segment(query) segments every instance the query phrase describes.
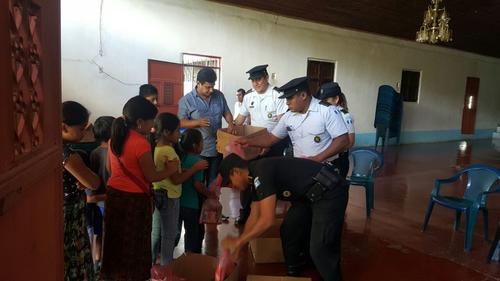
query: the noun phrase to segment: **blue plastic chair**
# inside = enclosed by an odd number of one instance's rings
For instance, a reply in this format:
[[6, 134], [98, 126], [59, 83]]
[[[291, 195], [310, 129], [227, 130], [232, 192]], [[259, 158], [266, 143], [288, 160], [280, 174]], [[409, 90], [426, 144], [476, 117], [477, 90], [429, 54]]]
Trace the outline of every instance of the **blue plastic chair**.
[[[466, 212], [466, 225], [464, 247], [464, 251], [470, 251], [472, 243], [472, 237], [479, 209], [483, 211], [484, 225], [484, 232], [485, 240], [488, 240], [488, 211], [486, 206], [487, 196], [492, 193], [500, 192], [500, 187], [499, 183], [500, 177], [500, 170], [494, 167], [478, 164], [466, 167], [450, 178], [444, 179], [437, 179], [434, 185], [422, 228], [422, 231], [425, 231], [429, 221], [435, 203], [436, 204], [452, 209], [456, 210], [456, 217], [454, 227], [454, 231], [458, 230], [462, 212]], [[467, 183], [463, 198], [448, 196], [443, 196], [439, 195], [442, 184], [446, 184], [453, 183], [459, 180], [463, 175], [467, 175]]]
[[376, 151], [371, 149], [359, 148], [351, 151], [351, 155], [353, 160], [353, 169], [351, 175], [348, 179], [351, 185], [363, 186], [365, 188], [366, 196], [366, 211], [367, 217], [370, 217], [371, 211], [374, 207], [374, 174], [376, 170], [380, 169], [383, 165], [383, 157], [380, 153]]

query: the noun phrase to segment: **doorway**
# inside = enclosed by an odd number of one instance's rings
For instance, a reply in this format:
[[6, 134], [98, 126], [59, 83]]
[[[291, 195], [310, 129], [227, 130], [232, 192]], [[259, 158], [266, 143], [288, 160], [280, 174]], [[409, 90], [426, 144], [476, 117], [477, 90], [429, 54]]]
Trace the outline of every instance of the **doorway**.
[[168, 112], [177, 115], [178, 113], [178, 102], [183, 95], [183, 65], [174, 63], [154, 60], [148, 60], [148, 83], [154, 85], [158, 90], [158, 107], [160, 112]]
[[335, 63], [330, 61], [310, 59], [308, 59], [307, 68], [307, 76], [309, 79], [309, 90], [311, 94], [315, 97], [317, 97], [317, 93], [321, 85], [325, 83], [334, 81], [335, 69]]
[[463, 107], [462, 122], [462, 134], [474, 134], [475, 130], [475, 126], [477, 106], [479, 86], [480, 79], [476, 77], [467, 77], [466, 87]]

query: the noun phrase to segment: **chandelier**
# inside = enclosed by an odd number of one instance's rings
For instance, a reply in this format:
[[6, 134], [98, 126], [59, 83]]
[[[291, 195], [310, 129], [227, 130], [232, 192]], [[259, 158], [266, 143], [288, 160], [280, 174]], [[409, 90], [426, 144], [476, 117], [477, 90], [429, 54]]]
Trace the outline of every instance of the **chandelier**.
[[416, 42], [436, 44], [438, 41], [447, 42], [452, 41], [452, 31], [449, 27], [450, 18], [446, 11], [444, 7], [440, 8], [439, 5], [443, 0], [431, 0], [431, 5], [429, 5], [427, 11], [424, 12], [424, 16], [423, 23], [419, 31], [416, 32]]

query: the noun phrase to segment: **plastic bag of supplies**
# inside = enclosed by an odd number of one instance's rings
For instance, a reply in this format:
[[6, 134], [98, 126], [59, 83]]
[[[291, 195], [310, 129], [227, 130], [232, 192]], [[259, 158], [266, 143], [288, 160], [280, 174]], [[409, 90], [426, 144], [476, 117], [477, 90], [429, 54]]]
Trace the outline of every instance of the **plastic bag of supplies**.
[[199, 221], [200, 224], [222, 224], [222, 206], [219, 200], [222, 178], [220, 175], [209, 185], [209, 191], [215, 196], [207, 198], [204, 202], [201, 209], [201, 213]]
[[235, 268], [235, 263], [232, 261], [229, 250], [225, 249], [222, 253], [220, 257], [216, 268], [215, 275], [215, 281], [222, 281], [232, 273]]
[[176, 276], [175, 275], [172, 270], [169, 266], [165, 266], [155, 265], [151, 268], [151, 280], [154, 281], [188, 281], [184, 279]]

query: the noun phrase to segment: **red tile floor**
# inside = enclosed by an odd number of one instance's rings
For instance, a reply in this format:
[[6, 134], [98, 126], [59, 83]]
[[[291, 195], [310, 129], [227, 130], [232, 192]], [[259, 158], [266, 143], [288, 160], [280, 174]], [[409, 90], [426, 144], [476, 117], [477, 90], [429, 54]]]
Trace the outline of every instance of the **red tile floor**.
[[[455, 142], [393, 146], [387, 147], [384, 154], [385, 165], [376, 178], [375, 189], [375, 206], [370, 219], [366, 219], [364, 190], [359, 187], [351, 187], [343, 238], [343, 254], [342, 267], [344, 279], [348, 281], [369, 280], [428, 280], [451, 281], [500, 280], [500, 266], [498, 262], [486, 263], [486, 257], [491, 243], [483, 240], [482, 214], [478, 218], [471, 252], [463, 252], [463, 233], [464, 215], [461, 230], [453, 232], [454, 212], [436, 205], [426, 232], [420, 231], [433, 183], [436, 178], [445, 178], [450, 176], [463, 166], [472, 163], [481, 163], [500, 167], [500, 153], [491, 140], [478, 140], [480, 141]], [[244, 250], [239, 279], [244, 281], [247, 274], [284, 275], [285, 269], [283, 264], [254, 264], [249, 252]], [[218, 250], [218, 242], [228, 234], [236, 235], [239, 230], [230, 223], [208, 228], [204, 248], [205, 254], [216, 255]], [[493, 237], [497, 223], [500, 219], [500, 193], [489, 197], [488, 204], [489, 208], [490, 240]], [[316, 280], [320, 280], [313, 268], [309, 268], [302, 274]], [[460, 194], [464, 188], [460, 186], [454, 186], [449, 190], [450, 194]]]

